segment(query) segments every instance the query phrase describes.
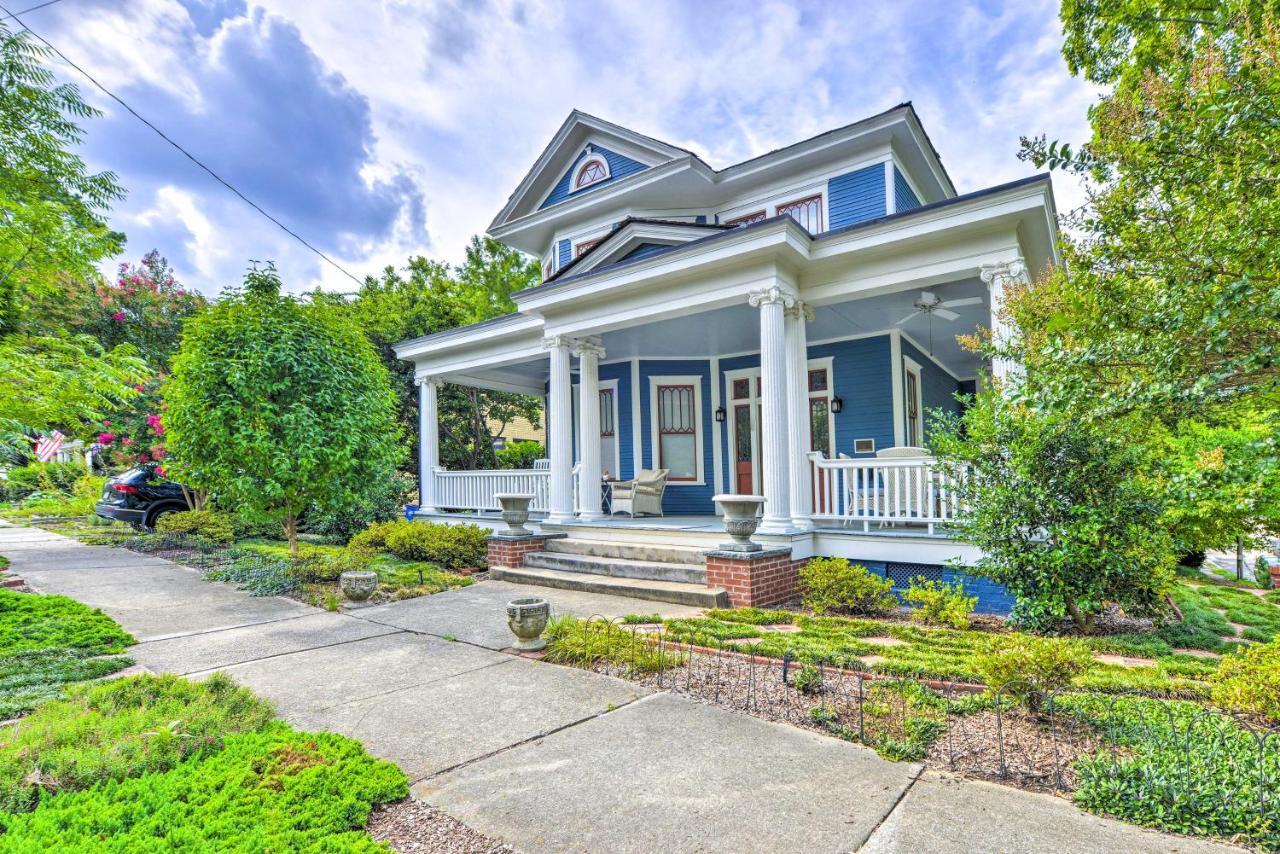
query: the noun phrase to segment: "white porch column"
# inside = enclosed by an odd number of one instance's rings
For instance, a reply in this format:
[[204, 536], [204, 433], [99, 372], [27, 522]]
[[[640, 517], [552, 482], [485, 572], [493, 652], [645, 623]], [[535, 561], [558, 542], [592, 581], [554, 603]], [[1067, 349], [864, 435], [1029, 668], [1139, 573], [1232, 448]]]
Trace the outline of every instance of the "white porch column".
[[574, 342], [574, 352], [579, 358], [579, 416], [578, 433], [580, 440], [578, 491], [578, 514], [580, 519], [591, 520], [604, 518], [601, 508], [600, 412], [598, 395], [599, 379], [599, 361], [605, 354], [599, 337], [588, 337]]
[[439, 433], [437, 392], [440, 381], [437, 377], [426, 376], [414, 378], [419, 390], [419, 456], [420, 512], [434, 512], [436, 508], [436, 470], [439, 465]]
[[811, 473], [808, 455], [812, 449], [809, 415], [806, 323], [815, 319], [812, 307], [798, 299], [793, 306], [787, 307], [785, 323], [788, 420], [788, 432], [791, 440], [789, 495], [792, 527], [802, 530], [812, 530], [812, 515]]
[[[1000, 344], [1009, 344], [1010, 334], [1009, 325], [1002, 316], [1006, 287], [1010, 285], [1025, 284], [1029, 281], [1026, 264], [1020, 256], [1003, 262], [982, 265], [980, 275], [983, 281], [988, 286], [990, 301], [990, 327], [995, 341]], [[992, 360], [991, 370], [993, 379], [998, 383], [1006, 377], [1013, 367], [1009, 359], [997, 358]]]
[[550, 396], [548, 420], [550, 450], [550, 505], [547, 521], [553, 523], [571, 522], [574, 518], [573, 497], [573, 483], [572, 390], [570, 368], [570, 340], [563, 336], [553, 336], [544, 340], [544, 346], [550, 351]]
[[791, 524], [789, 497], [790, 489], [788, 426], [786, 338], [784, 312], [787, 306], [794, 304], [794, 296], [775, 286], [754, 292], [749, 297], [749, 304], [760, 309], [760, 328], [762, 404], [761, 431], [764, 507], [761, 531], [767, 533], [788, 530]]

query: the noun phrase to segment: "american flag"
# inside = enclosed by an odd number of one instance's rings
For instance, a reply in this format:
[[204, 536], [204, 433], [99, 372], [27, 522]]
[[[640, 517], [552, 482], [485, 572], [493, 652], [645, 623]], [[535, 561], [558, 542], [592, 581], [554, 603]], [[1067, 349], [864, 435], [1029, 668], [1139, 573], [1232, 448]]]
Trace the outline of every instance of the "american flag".
[[45, 463], [52, 461], [63, 444], [65, 438], [63, 434], [55, 430], [51, 435], [42, 437], [36, 442], [35, 453], [38, 460]]

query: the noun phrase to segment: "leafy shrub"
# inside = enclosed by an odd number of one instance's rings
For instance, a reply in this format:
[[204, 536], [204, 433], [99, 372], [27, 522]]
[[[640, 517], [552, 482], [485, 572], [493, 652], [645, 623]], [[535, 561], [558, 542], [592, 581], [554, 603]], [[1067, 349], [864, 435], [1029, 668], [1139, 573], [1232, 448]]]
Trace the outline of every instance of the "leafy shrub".
[[1215, 703], [1228, 710], [1262, 715], [1280, 723], [1280, 639], [1267, 643], [1240, 648], [1236, 653], [1223, 657], [1212, 681], [1212, 696]]
[[272, 719], [271, 707], [224, 675], [215, 674], [203, 682], [193, 682], [174, 675], [136, 677], [74, 688], [66, 699], [42, 705], [19, 725], [0, 732], [0, 811], [32, 810], [43, 800], [60, 792], [85, 788], [102, 781], [168, 770], [187, 758], [208, 755], [220, 749], [225, 735], [260, 729]]
[[495, 452], [498, 469], [532, 469], [536, 460], [545, 458], [545, 449], [541, 444], [535, 441], [516, 441]]
[[1025, 700], [1033, 711], [1038, 710], [1044, 694], [1062, 689], [1093, 664], [1090, 648], [1081, 641], [1038, 637], [1018, 634], [991, 639], [984, 650], [978, 655], [975, 666], [982, 680], [993, 693], [1003, 690], [1005, 695]]
[[944, 582], [914, 578], [903, 595], [903, 600], [916, 606], [909, 614], [913, 620], [930, 625], [940, 625], [958, 629], [968, 629], [970, 625], [970, 615], [976, 607], [978, 600], [977, 596], [966, 596], [961, 583], [948, 584]]
[[352, 548], [366, 548], [378, 551], [383, 551], [387, 549], [387, 540], [392, 532], [411, 523], [406, 520], [390, 520], [390, 521], [374, 523], [352, 536], [348, 544]]
[[226, 515], [212, 510], [194, 510], [168, 514], [156, 521], [156, 532], [164, 534], [184, 535], [199, 537], [221, 545], [228, 545], [235, 539], [234, 522]]
[[15, 501], [23, 499], [36, 492], [72, 494], [75, 490], [75, 484], [90, 473], [81, 461], [64, 462], [36, 463], [9, 469], [5, 480], [0, 481], [0, 487], [6, 500]]
[[800, 580], [803, 591], [803, 604], [819, 615], [828, 613], [881, 614], [895, 611], [899, 604], [892, 591], [892, 582], [870, 572], [862, 565], [852, 565], [844, 558], [822, 557], [811, 559], [800, 571]]
[[[1059, 711], [1079, 717], [1105, 733], [1121, 749], [1103, 750], [1075, 761], [1078, 785], [1074, 798], [1079, 805], [1092, 811], [1172, 832], [1250, 840], [1264, 850], [1280, 850], [1280, 813], [1259, 809], [1260, 794], [1266, 790], [1269, 805], [1280, 770], [1280, 750], [1260, 748], [1260, 742], [1229, 716], [1209, 714], [1199, 704], [1128, 696], [1119, 698], [1075, 692], [1061, 696]], [[1196, 749], [1201, 745], [1212, 745], [1212, 749]]]
[[110, 850], [267, 851], [334, 851], [375, 852], [385, 850], [362, 831], [373, 805], [400, 799], [407, 795], [406, 777], [394, 764], [367, 756], [359, 742], [333, 733], [301, 733], [278, 721], [259, 731], [228, 736], [221, 751], [198, 762], [182, 762], [167, 771], [111, 782], [52, 798], [30, 813], [0, 814], [5, 846], [11, 850], [103, 851], [109, 839]]
[[393, 554], [406, 560], [435, 562], [450, 569], [484, 566], [486, 558], [488, 531], [473, 525], [454, 525], [438, 523], [404, 522], [396, 525], [386, 536], [386, 547]]
[[110, 654], [120, 652], [136, 641], [108, 616], [73, 599], [63, 596], [20, 593], [0, 588], [0, 656], [53, 647], [66, 647], [93, 654]]
[[793, 678], [793, 686], [803, 694], [810, 695], [821, 693], [823, 689], [823, 675], [817, 666], [810, 663], [805, 663], [797, 670]]
[[306, 513], [306, 529], [309, 533], [319, 535], [329, 542], [344, 543], [371, 524], [393, 520], [400, 518], [407, 503], [416, 502], [417, 480], [407, 472], [396, 472], [393, 476], [384, 478], [370, 485], [367, 492], [354, 498], [348, 503], [329, 508], [315, 506]]
[[281, 595], [297, 589], [301, 583], [299, 578], [292, 572], [290, 563], [286, 560], [248, 550], [237, 549], [232, 553], [230, 562], [206, 573], [206, 580], [234, 583], [253, 596]]
[[290, 561], [290, 572], [301, 581], [311, 583], [336, 581], [343, 572], [367, 570], [376, 554], [368, 548], [350, 546], [335, 550], [304, 546], [300, 546], [297, 558]]

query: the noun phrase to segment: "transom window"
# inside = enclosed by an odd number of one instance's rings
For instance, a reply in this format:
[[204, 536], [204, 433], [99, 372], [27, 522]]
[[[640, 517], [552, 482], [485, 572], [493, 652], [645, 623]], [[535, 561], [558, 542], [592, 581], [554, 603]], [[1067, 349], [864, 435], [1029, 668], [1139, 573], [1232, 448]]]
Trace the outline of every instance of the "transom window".
[[799, 224], [812, 234], [816, 234], [822, 232], [822, 194], [812, 196], [777, 206], [776, 211], [779, 215], [790, 215]]
[[605, 180], [609, 177], [609, 169], [607, 161], [601, 156], [592, 154], [578, 168], [573, 184], [574, 189], [580, 189]]
[[743, 226], [766, 219], [767, 213], [763, 210], [755, 212], [734, 218], [725, 222], [724, 225], [731, 226]]

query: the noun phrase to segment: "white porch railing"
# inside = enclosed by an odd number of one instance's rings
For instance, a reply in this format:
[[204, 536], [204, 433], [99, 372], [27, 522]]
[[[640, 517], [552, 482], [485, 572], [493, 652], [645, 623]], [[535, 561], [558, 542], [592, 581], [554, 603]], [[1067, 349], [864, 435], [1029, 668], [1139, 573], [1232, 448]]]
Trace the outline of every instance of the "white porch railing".
[[935, 526], [952, 521], [961, 509], [954, 482], [935, 467], [932, 457], [885, 459], [826, 459], [822, 453], [811, 453], [814, 495], [814, 520], [844, 524], [860, 522], [864, 532], [874, 523], [880, 526], [904, 524], [924, 526], [929, 533], [935, 533]]
[[[439, 509], [484, 512], [498, 512], [502, 509], [495, 496], [502, 493], [531, 494], [535, 496], [530, 506], [531, 512], [548, 512], [550, 508], [550, 489], [551, 473], [549, 469], [473, 470], [453, 471], [437, 467], [434, 471], [435, 483], [435, 504]], [[574, 506], [577, 506], [576, 465], [574, 471]]]

